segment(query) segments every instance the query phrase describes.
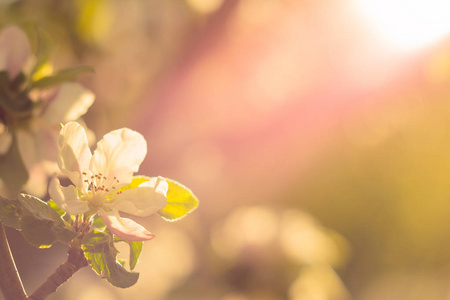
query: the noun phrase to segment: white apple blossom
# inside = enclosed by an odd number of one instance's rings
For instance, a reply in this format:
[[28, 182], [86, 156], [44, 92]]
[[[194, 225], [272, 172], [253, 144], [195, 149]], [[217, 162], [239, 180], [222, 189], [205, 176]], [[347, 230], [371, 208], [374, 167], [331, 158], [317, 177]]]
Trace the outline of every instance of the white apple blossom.
[[132, 241], [142, 241], [152, 239], [153, 235], [142, 226], [129, 219], [120, 217], [119, 211], [143, 217], [150, 215], [165, 207], [167, 200], [168, 183], [161, 177], [157, 177], [145, 182], [134, 188], [122, 188], [132, 183], [133, 173], [137, 172], [141, 163], [146, 156], [147, 148], [146, 142], [142, 135], [135, 131], [125, 128], [116, 130], [107, 134], [98, 143], [95, 152], [91, 153], [84, 128], [76, 122], [70, 122], [62, 128], [58, 137], [58, 164], [60, 169], [70, 180], [73, 184], [66, 187], [62, 186], [57, 178], [53, 177], [49, 186], [50, 195], [60, 208], [72, 215], [84, 214], [89, 215], [98, 214], [112, 233], [125, 240]]
[[[28, 93], [27, 97], [34, 103], [26, 113], [22, 115], [7, 109], [5, 100], [0, 105], [0, 155], [5, 155], [9, 150], [15, 137], [21, 158], [27, 171], [29, 179], [24, 188], [29, 192], [40, 197], [45, 196], [48, 176], [58, 170], [55, 162], [57, 153], [56, 140], [60, 123], [64, 123], [76, 120], [85, 114], [94, 101], [95, 97], [93, 93], [78, 83], [68, 82], [61, 84], [58, 88], [50, 90], [38, 90], [34, 89]], [[0, 31], [0, 72], [6, 73], [8, 82], [4, 88], [8, 89], [8, 85], [22, 73], [29, 79], [32, 75], [31, 70], [36, 60], [32, 53], [26, 34], [18, 26], [9, 26]], [[23, 92], [28, 87], [24, 83], [9, 92], [13, 94]], [[7, 197], [14, 197], [5, 185], [0, 191], [0, 195]]]

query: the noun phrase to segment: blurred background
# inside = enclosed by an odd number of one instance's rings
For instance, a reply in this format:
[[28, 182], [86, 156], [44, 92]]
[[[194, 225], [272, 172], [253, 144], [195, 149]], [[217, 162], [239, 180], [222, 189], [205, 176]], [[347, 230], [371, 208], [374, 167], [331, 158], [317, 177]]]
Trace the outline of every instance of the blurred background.
[[[173, 178], [191, 188], [200, 201], [200, 208], [178, 223], [168, 223], [156, 216], [139, 220], [157, 236], [146, 243], [137, 268], [141, 276], [136, 286], [123, 290], [114, 287], [86, 268], [76, 274], [49, 299], [260, 300], [345, 300], [450, 299], [450, 30], [449, 5], [446, 1], [328, 0], [142, 0], [11, 1], [1, 0], [0, 5], [0, 24], [37, 24], [49, 32], [54, 45], [52, 60], [56, 69], [81, 65], [93, 66], [97, 73], [82, 76], [79, 81], [95, 92], [97, 100], [83, 119], [98, 137], [119, 127], [129, 127], [142, 133], [148, 141], [148, 153], [139, 174]], [[28, 293], [32, 291], [66, 258], [66, 248], [60, 244], [45, 250], [32, 249], [15, 230], [8, 230], [17, 265]]]

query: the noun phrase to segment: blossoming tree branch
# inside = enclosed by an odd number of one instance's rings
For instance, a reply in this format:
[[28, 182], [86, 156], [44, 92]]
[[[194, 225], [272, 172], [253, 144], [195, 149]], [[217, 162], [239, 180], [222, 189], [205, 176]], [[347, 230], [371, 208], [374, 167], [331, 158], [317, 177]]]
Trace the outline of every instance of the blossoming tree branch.
[[[88, 66], [62, 70], [55, 73], [50, 62], [50, 48], [47, 34], [41, 30], [34, 31], [38, 43], [33, 52], [25, 32], [18, 27], [9, 25], [0, 32], [0, 287], [5, 300], [36, 299], [45, 299], [82, 267], [88, 266], [115, 286], [122, 288], [130, 287], [137, 282], [139, 274], [132, 271], [136, 265], [143, 246], [143, 242], [151, 240], [155, 235], [132, 219], [121, 217], [120, 212], [141, 217], [157, 214], [167, 221], [177, 221], [195, 209], [199, 202], [189, 189], [176, 181], [161, 177], [149, 177], [135, 174], [147, 154], [147, 144], [145, 138], [137, 132], [127, 128], [117, 129], [107, 134], [98, 142], [95, 150], [91, 153], [93, 134], [80, 119], [94, 102], [94, 94], [73, 80], [84, 73], [93, 71]], [[12, 256], [4, 229], [5, 225], [19, 230], [30, 244], [39, 248], [46, 248], [57, 242], [68, 245], [68, 258], [29, 297], [23, 287]], [[130, 252], [128, 264], [118, 260], [116, 245], [119, 241], [129, 245]], [[47, 192], [51, 196], [49, 201], [40, 200]], [[66, 178], [67, 185], [62, 185], [60, 178]]]

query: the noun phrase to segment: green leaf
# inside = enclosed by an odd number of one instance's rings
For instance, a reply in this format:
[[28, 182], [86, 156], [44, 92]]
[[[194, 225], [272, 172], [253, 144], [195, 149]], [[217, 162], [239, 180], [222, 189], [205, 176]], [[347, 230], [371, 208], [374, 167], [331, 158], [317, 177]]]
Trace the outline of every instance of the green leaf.
[[66, 212], [59, 208], [59, 207], [53, 200], [49, 200], [47, 203], [52, 209], [58, 213], [58, 215], [63, 216], [65, 213]]
[[114, 246], [112, 236], [107, 232], [102, 232], [94, 231], [86, 235], [82, 242], [86, 257], [89, 263], [97, 274], [106, 276], [108, 281], [115, 286], [125, 288], [132, 286], [137, 282], [140, 273], [129, 272], [121, 265], [117, 258], [118, 251]]
[[35, 73], [40, 73], [45, 64], [49, 62], [52, 50], [52, 39], [49, 33], [41, 27], [34, 27], [34, 31], [36, 39], [36, 49], [35, 53], [36, 63], [31, 73], [31, 76], [34, 77]]
[[19, 195], [18, 199], [23, 206], [35, 217], [42, 220], [51, 220], [59, 222], [62, 222], [60, 215], [49, 205], [45, 202], [34, 196], [27, 194], [22, 194]]
[[182, 218], [197, 208], [199, 202], [196, 196], [192, 192], [192, 191], [183, 185], [173, 180], [165, 178], [168, 183], [169, 189], [167, 195], [167, 205], [162, 209], [157, 212], [166, 220], [169, 221], [176, 221]]
[[[43, 201], [33, 196], [25, 194], [20, 194], [17, 200], [9, 200], [0, 197], [0, 220], [8, 226], [21, 230], [24, 237], [30, 244], [39, 248], [47, 248], [57, 241], [68, 244], [79, 235], [67, 222], [65, 222], [54, 208]], [[56, 204], [49, 202], [53, 205], [57, 208]]]
[[56, 234], [52, 230], [53, 225], [54, 221], [50, 220], [38, 219], [32, 216], [24, 216], [21, 220], [22, 233], [25, 239], [32, 245], [39, 248], [47, 248], [51, 246], [57, 239]]
[[20, 210], [21, 205], [18, 201], [10, 200], [0, 197], [0, 221], [2, 221], [6, 226], [13, 227], [17, 229], [21, 229], [21, 224], [20, 220], [21, 208]]
[[110, 252], [109, 245], [111, 237], [107, 234], [103, 232], [96, 231], [92, 231], [83, 238], [82, 242], [82, 246], [89, 263], [93, 269], [97, 274], [102, 275], [105, 268], [106, 270], [106, 261], [104, 257], [105, 255], [104, 253]]
[[30, 89], [38, 88], [42, 88], [51, 86], [55, 86], [61, 84], [65, 82], [72, 81], [79, 77], [82, 73], [90, 73], [95, 72], [93, 68], [86, 66], [81, 66], [79, 67], [67, 69], [60, 71], [55, 74], [50, 76], [44, 77], [30, 84]]
[[106, 226], [102, 218], [98, 216], [97, 216], [93, 219], [92, 226], [99, 231], [105, 231], [103, 230], [107, 227]]
[[30, 244], [39, 248], [47, 248], [51, 246], [54, 242], [58, 241], [66, 244], [70, 243], [73, 239], [79, 235], [78, 233], [65, 226], [64, 225], [53, 220], [35, 218], [33, 215], [26, 215], [21, 218], [21, 227], [22, 233], [24, 237]]
[[143, 242], [141, 242], [127, 241], [127, 242], [130, 246], [130, 268], [132, 271], [135, 267], [138, 261], [138, 259], [142, 250], [143, 244]]
[[22, 231], [24, 236], [30, 244], [41, 248], [48, 247], [56, 241], [64, 243], [70, 243], [79, 233], [73, 230], [71, 226], [61, 218], [61, 215], [54, 208], [58, 208], [56, 203], [50, 202], [51, 205], [31, 195], [25, 194], [20, 194], [18, 198], [19, 201], [26, 210], [23, 214], [21, 225]]
[[138, 261], [143, 246], [143, 242], [128, 241], [115, 237], [114, 240], [116, 242], [123, 242], [127, 243], [130, 247], [130, 258], [129, 260], [130, 268], [132, 271], [135, 267]]
[[65, 226], [60, 223], [54, 223], [54, 224], [51, 229], [54, 234], [56, 235], [57, 241], [58, 241], [62, 243], [69, 244], [73, 239], [79, 235], [79, 233], [66, 226]]
[[73, 221], [71, 215], [67, 213], [58, 206], [54, 201], [50, 199], [47, 203], [54, 211], [58, 213], [58, 214], [62, 219], [70, 224], [72, 224]]

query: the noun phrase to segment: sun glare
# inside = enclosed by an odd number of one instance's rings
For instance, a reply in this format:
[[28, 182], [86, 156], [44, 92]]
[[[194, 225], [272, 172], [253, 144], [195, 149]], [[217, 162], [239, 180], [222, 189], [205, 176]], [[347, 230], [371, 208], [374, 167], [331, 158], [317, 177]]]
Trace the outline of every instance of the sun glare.
[[430, 0], [426, 1], [422, 0], [355, 0], [354, 2], [358, 8], [384, 41], [402, 51], [409, 50], [418, 50], [428, 46], [442, 39], [450, 33], [450, 20], [449, 16], [450, 6], [450, 1], [446, 0]]

